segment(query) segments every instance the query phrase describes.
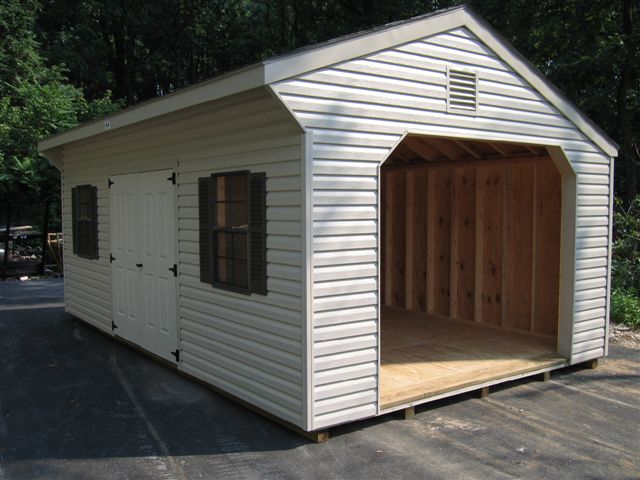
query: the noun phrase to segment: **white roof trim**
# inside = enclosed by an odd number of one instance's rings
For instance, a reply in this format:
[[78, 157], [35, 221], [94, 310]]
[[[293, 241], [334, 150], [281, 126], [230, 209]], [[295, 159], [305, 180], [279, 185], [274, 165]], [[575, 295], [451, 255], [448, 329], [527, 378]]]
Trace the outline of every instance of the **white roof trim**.
[[[178, 91], [174, 93], [147, 101], [100, 119], [86, 123], [40, 142], [38, 148], [43, 153], [56, 147], [147, 120], [159, 116], [256, 88], [265, 85], [263, 64], [258, 64], [198, 84]], [[108, 118], [110, 128], [105, 128], [105, 122]]]
[[283, 80], [338, 63], [363, 56], [459, 27], [466, 27], [498, 55], [504, 61], [528, 82], [609, 156], [617, 156], [618, 146], [554, 87], [544, 76], [502, 39], [489, 26], [465, 6], [433, 13], [429, 15], [390, 25], [384, 28], [351, 36], [302, 49], [198, 84], [166, 96], [154, 99], [124, 110], [109, 117], [110, 126], [107, 130], [102, 119], [85, 124], [40, 142], [39, 149], [43, 153], [60, 146], [165, 114]]

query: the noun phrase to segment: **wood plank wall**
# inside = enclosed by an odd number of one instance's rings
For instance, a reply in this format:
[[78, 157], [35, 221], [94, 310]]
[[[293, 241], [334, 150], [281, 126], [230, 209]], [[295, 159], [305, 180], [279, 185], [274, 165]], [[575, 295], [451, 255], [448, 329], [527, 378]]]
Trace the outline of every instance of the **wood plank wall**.
[[513, 160], [476, 166], [439, 166], [431, 168], [382, 167], [382, 252], [382, 304], [516, 330], [546, 335], [557, 335], [559, 291], [561, 178], [550, 157], [533, 160]]

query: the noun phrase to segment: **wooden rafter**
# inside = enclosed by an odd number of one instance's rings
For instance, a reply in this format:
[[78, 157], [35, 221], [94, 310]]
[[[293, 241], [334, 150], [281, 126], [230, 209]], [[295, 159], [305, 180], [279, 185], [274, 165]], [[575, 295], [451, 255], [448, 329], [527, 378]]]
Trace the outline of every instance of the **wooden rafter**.
[[421, 142], [415, 138], [407, 138], [404, 143], [409, 149], [421, 157], [428, 161], [434, 161], [441, 157], [446, 156], [444, 153], [430, 144], [425, 143]]
[[506, 159], [524, 159], [541, 158], [546, 156], [546, 150], [541, 147], [523, 144], [506, 145], [499, 142], [477, 141], [470, 141], [442, 138], [434, 138], [415, 136], [408, 136], [396, 149], [391, 157], [391, 161], [386, 164], [390, 167], [394, 166], [408, 166], [412, 167], [426, 164], [433, 166], [438, 163], [448, 164], [455, 162], [502, 161]]
[[487, 142], [489, 146], [500, 154], [505, 157], [511, 157], [513, 154], [507, 147], [499, 143], [495, 142]]
[[443, 155], [452, 160], [458, 160], [459, 158], [458, 152], [455, 151], [451, 148], [452, 142], [445, 140], [425, 139], [424, 141], [434, 148], [443, 153]]
[[546, 157], [538, 156], [512, 156], [509, 158], [495, 158], [482, 160], [474, 159], [457, 160], [455, 163], [449, 160], [434, 162], [414, 162], [406, 164], [390, 165], [386, 168], [393, 169], [401, 169], [414, 170], [444, 168], [471, 166], [482, 166], [499, 165], [507, 163], [516, 162], [539, 161], [540, 159]]
[[546, 152], [542, 149], [538, 147], [534, 147], [527, 145], [525, 145], [525, 148], [530, 152], [535, 155], [539, 155], [541, 156], [545, 154]]
[[397, 159], [395, 160], [399, 160], [402, 162], [408, 163], [412, 161], [412, 158], [408, 157], [406, 154], [406, 149], [402, 148], [405, 145], [399, 145], [393, 152], [390, 159], [392, 160]]
[[455, 140], [455, 144], [469, 153], [475, 158], [478, 159], [482, 159], [485, 157], [483, 153], [477, 149], [474, 145], [469, 142], [467, 142], [459, 141]]

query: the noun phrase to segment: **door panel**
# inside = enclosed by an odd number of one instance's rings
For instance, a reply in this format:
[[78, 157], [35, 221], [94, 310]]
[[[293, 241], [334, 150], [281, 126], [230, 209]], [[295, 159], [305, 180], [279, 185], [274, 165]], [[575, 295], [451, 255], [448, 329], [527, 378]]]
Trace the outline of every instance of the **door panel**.
[[176, 253], [175, 187], [169, 179], [171, 171], [152, 172], [111, 177], [113, 184], [110, 189], [112, 253], [114, 259], [112, 266], [113, 290], [113, 314], [116, 334], [167, 360], [176, 361], [171, 352], [177, 350], [176, 276], [169, 269], [174, 266]]
[[171, 175], [170, 170], [140, 174], [140, 193], [142, 197], [140, 204], [142, 210], [143, 226], [141, 233], [143, 285], [144, 290], [143, 295], [146, 301], [147, 311], [143, 325], [142, 346], [155, 353], [171, 360], [170, 351], [177, 349], [176, 300], [176, 278], [170, 269], [174, 266], [176, 249], [174, 185], [166, 179]]
[[111, 177], [113, 183], [110, 188], [111, 254], [114, 258], [112, 265], [113, 321], [117, 327], [116, 334], [132, 342], [136, 341], [142, 309], [138, 300], [140, 296], [139, 279], [136, 250], [136, 228], [138, 224], [138, 212], [136, 208], [137, 184], [137, 174], [131, 175], [122, 175]]

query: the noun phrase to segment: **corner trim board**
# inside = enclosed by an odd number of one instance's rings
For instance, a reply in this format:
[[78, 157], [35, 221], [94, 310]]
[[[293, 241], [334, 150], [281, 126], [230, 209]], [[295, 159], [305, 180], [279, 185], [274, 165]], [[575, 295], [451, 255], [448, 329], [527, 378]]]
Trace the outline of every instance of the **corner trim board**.
[[302, 157], [303, 193], [302, 197], [303, 201], [302, 216], [303, 227], [302, 252], [303, 280], [302, 299], [304, 351], [303, 402], [303, 417], [304, 429], [308, 431], [315, 430], [314, 399], [314, 374], [313, 363], [314, 347], [313, 280], [313, 134], [309, 130], [301, 135]]

